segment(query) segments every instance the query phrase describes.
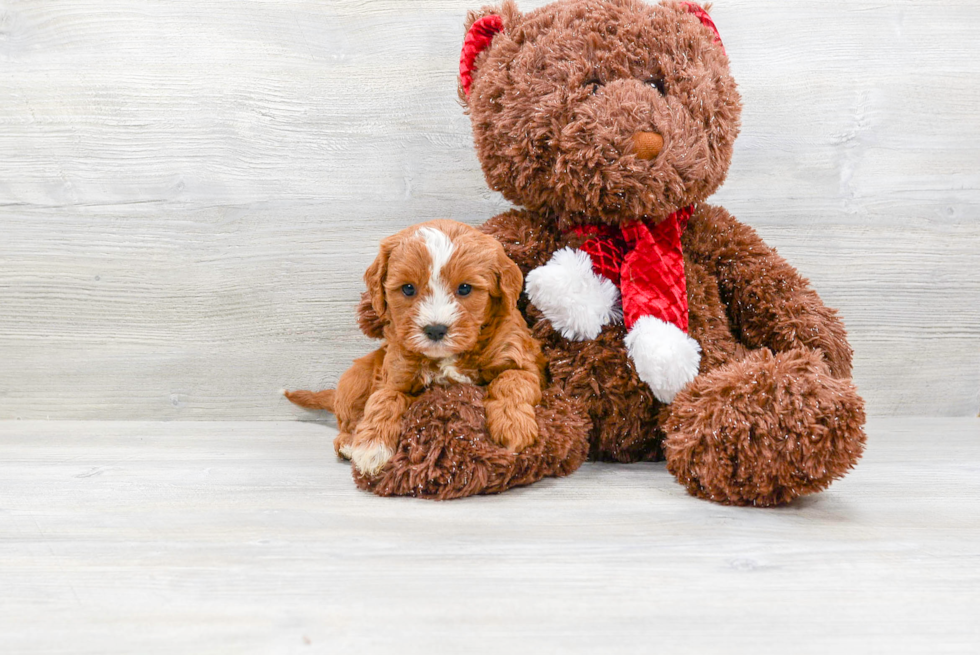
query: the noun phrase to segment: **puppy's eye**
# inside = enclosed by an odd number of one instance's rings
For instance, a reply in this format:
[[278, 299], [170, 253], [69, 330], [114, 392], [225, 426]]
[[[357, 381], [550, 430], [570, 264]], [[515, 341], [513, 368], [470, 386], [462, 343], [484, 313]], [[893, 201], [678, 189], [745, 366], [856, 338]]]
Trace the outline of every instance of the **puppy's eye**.
[[588, 78], [583, 84], [583, 88], [584, 87], [588, 88], [591, 95], [595, 95], [598, 91], [604, 84], [602, 80], [595, 76]]
[[644, 83], [654, 88], [662, 95], [666, 95], [666, 90], [665, 81], [662, 76], [652, 76], [643, 81]]
[[416, 294], [416, 290], [413, 284], [404, 284], [401, 288], [403, 295], [407, 297], [411, 297]]
[[457, 290], [457, 294], [461, 296], [466, 296], [470, 294], [472, 290], [471, 285], [464, 283], [460, 284]]

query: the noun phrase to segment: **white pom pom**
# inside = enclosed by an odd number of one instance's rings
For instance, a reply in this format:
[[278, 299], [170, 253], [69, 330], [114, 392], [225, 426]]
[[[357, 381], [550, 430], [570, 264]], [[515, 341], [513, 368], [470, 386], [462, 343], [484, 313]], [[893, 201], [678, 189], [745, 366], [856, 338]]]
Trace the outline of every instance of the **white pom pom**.
[[698, 372], [700, 361], [701, 349], [698, 343], [676, 326], [652, 316], [645, 316], [638, 319], [624, 340], [639, 377], [650, 387], [656, 397], [664, 403], [670, 403], [676, 394], [694, 379]]
[[591, 260], [588, 254], [571, 248], [565, 248], [556, 252], [548, 263], [529, 272], [526, 278], [526, 290], [530, 300], [565, 338], [579, 341], [593, 339], [599, 334], [603, 326], [622, 317], [619, 305], [619, 291], [611, 281], [594, 273]]

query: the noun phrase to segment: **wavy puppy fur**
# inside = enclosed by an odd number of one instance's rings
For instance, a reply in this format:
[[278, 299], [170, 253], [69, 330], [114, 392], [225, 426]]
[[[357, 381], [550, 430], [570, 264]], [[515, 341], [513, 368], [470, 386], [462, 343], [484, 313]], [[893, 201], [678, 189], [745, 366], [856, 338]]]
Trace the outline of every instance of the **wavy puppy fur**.
[[465, 224], [447, 220], [438, 220], [408, 228], [382, 241], [379, 253], [364, 275], [371, 318], [367, 328], [385, 339], [384, 346], [355, 362], [341, 378], [335, 393], [288, 392], [286, 397], [300, 405], [329, 409], [337, 415], [341, 432], [334, 443], [338, 454], [350, 458], [362, 475], [376, 476], [396, 451], [405, 411], [430, 386], [459, 383], [487, 386], [484, 407], [489, 438], [514, 453], [533, 445], [539, 436], [534, 408], [542, 399], [543, 357], [516, 305], [524, 277], [496, 240]]

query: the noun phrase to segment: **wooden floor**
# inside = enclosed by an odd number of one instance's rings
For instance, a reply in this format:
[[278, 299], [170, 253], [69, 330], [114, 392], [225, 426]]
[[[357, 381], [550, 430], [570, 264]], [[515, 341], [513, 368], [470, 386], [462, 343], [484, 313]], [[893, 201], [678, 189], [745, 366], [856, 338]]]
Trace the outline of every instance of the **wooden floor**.
[[890, 419], [869, 423], [870, 446], [860, 467], [825, 493], [777, 510], [722, 507], [688, 497], [661, 465], [586, 465], [573, 476], [498, 495], [444, 503], [375, 497], [354, 488], [347, 466], [331, 455], [332, 429], [317, 423], [206, 423], [0, 422], [0, 653], [391, 653], [646, 653], [979, 653], [980, 640], [980, 419]]

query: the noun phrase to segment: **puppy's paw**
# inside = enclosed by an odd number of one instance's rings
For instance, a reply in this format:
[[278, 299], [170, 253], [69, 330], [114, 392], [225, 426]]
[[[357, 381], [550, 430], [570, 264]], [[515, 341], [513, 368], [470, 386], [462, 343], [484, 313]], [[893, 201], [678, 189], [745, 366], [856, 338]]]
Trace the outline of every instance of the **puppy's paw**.
[[353, 439], [352, 435], [346, 432], [340, 432], [333, 442], [335, 453], [338, 456], [349, 460], [351, 457], [350, 453]]
[[513, 453], [518, 453], [536, 442], [538, 435], [538, 427], [533, 406], [526, 403], [515, 404], [504, 401], [488, 401], [485, 406], [488, 430], [493, 441]]
[[373, 440], [349, 446], [349, 457], [355, 467], [364, 475], [370, 477], [376, 476], [394, 454], [392, 450], [382, 442], [377, 440]]
[[581, 251], [565, 248], [556, 252], [548, 263], [529, 272], [526, 278], [526, 291], [530, 300], [566, 339], [580, 341], [594, 339], [605, 325], [621, 318], [622, 314], [619, 304], [619, 291], [611, 281], [594, 273], [589, 255]]

